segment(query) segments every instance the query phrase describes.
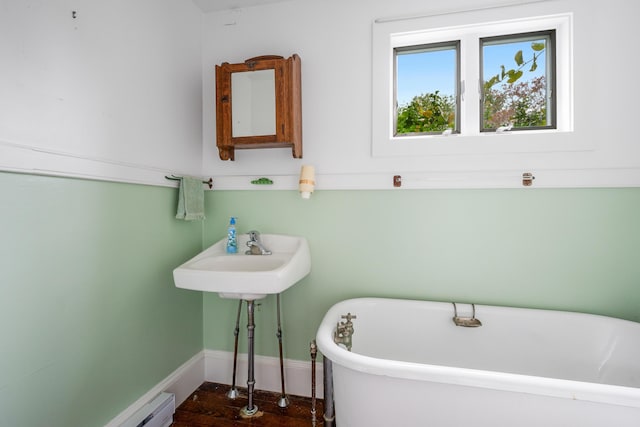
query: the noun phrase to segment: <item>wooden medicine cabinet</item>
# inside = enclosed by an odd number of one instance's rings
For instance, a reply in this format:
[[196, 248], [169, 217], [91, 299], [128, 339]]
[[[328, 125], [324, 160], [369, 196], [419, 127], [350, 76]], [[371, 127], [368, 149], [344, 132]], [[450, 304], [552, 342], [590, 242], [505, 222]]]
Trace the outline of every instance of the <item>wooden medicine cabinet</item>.
[[286, 59], [280, 56], [262, 56], [248, 59], [243, 63], [235, 64], [223, 63], [216, 67], [216, 102], [217, 146], [221, 160], [234, 160], [235, 149], [274, 148], [291, 147], [294, 158], [302, 158], [301, 82], [301, 66], [299, 56], [295, 54]]

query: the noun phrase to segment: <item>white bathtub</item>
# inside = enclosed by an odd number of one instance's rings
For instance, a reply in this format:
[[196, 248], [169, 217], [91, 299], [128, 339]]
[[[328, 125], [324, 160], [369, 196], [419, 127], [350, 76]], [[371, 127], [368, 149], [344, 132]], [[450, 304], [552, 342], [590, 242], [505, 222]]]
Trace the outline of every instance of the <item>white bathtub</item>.
[[[339, 302], [328, 311], [319, 328], [316, 340], [322, 355], [331, 361], [336, 423], [338, 427], [381, 426], [407, 427], [416, 426], [464, 426], [607, 427], [640, 426], [640, 323], [599, 316], [566, 312], [475, 305], [475, 315], [483, 324], [475, 328], [456, 326], [452, 320], [454, 313], [452, 303], [371, 298], [361, 298]], [[349, 312], [355, 315], [352, 352], [333, 342], [337, 322]], [[458, 317], [471, 317], [471, 305], [457, 304]]]

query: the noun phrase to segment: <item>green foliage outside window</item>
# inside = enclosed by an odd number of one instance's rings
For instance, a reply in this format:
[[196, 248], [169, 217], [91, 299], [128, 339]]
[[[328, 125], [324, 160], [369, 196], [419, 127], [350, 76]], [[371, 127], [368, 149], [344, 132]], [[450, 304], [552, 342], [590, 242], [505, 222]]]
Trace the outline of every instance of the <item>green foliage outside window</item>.
[[487, 129], [494, 129], [511, 123], [515, 127], [538, 127], [547, 125], [546, 86], [544, 76], [540, 76], [528, 81], [513, 83], [504, 83], [498, 88], [485, 89], [483, 118], [484, 122], [483, 127]]
[[413, 97], [411, 102], [398, 108], [397, 123], [397, 134], [422, 133], [434, 132], [441, 133], [446, 130], [455, 128], [455, 115], [456, 109], [454, 96], [448, 95], [440, 95], [439, 90], [434, 93], [428, 93]]

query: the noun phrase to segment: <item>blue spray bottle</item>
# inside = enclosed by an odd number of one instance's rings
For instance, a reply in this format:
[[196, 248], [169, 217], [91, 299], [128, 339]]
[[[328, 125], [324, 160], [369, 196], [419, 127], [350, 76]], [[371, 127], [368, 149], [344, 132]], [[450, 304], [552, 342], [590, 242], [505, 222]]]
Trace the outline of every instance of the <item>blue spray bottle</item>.
[[231, 217], [227, 233], [227, 238], [226, 253], [233, 254], [237, 253], [237, 237], [235, 223], [236, 225], [236, 217]]

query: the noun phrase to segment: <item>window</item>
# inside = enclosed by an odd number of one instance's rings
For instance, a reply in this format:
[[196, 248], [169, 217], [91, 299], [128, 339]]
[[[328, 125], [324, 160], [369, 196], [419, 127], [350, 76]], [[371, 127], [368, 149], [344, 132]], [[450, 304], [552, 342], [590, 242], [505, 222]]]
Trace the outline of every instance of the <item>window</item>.
[[[460, 26], [436, 27], [440, 20], [437, 16], [408, 20], [400, 22], [388, 21], [373, 24], [373, 67], [372, 152], [374, 156], [466, 153], [559, 151], [585, 149], [571, 144], [557, 143], [558, 139], [549, 137], [550, 133], [571, 132], [573, 128], [572, 105], [572, 83], [571, 14], [564, 14], [494, 22], [474, 23]], [[498, 135], [530, 135], [525, 137], [505, 139]]]
[[553, 87], [555, 80], [555, 30], [545, 32], [491, 37], [480, 39], [481, 74], [481, 131], [548, 129], [555, 129], [555, 91]]
[[426, 134], [441, 134], [445, 132], [459, 132], [459, 103], [458, 84], [460, 80], [459, 71], [459, 41], [450, 42], [419, 46], [395, 48], [395, 93], [396, 117], [395, 135]]

